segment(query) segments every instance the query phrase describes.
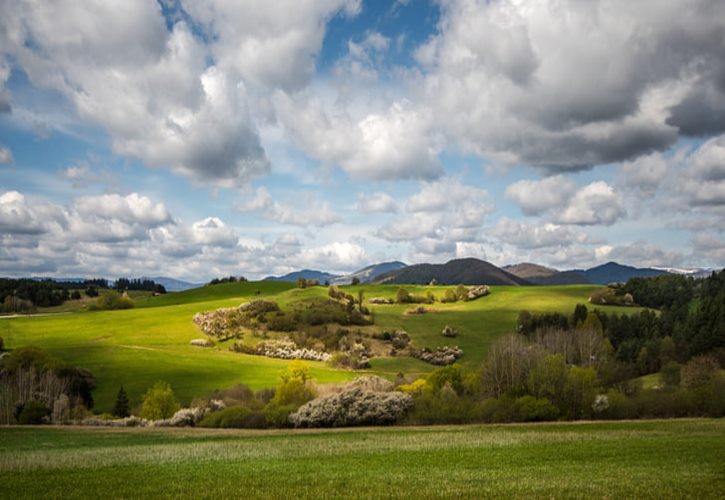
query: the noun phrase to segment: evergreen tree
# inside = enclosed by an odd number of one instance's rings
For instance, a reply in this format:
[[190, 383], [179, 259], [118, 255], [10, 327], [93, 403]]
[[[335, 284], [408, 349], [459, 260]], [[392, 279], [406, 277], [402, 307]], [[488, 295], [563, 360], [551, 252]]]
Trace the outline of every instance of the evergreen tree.
[[116, 402], [112, 411], [113, 415], [118, 417], [123, 418], [130, 416], [130, 406], [128, 398], [123, 386], [121, 386], [118, 393], [117, 397]]

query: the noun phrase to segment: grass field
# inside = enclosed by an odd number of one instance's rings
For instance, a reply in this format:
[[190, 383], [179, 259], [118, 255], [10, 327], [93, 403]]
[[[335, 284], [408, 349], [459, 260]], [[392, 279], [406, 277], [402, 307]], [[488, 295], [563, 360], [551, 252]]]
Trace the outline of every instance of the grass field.
[[0, 496], [6, 498], [193, 497], [197, 498], [254, 497], [314, 498], [351, 497], [479, 498], [483, 497], [612, 498], [721, 498], [725, 487], [725, 420], [675, 420], [630, 422], [492, 426], [457, 426], [418, 428], [385, 428], [305, 431], [231, 431], [191, 429], [0, 428]]
[[[301, 290], [288, 283], [269, 282], [223, 284], [155, 297], [137, 297], [135, 309], [116, 311], [78, 311], [61, 314], [0, 320], [0, 334], [9, 348], [31, 345], [42, 347], [72, 364], [88, 368], [97, 376], [98, 386], [94, 393], [97, 409], [108, 411], [112, 405], [119, 386], [124, 384], [134, 405], [138, 402], [142, 393], [157, 380], [169, 381], [183, 403], [188, 403], [193, 397], [242, 382], [255, 389], [273, 386], [286, 366], [286, 361], [228, 352], [226, 344], [207, 349], [189, 346], [189, 340], [203, 336], [191, 319], [196, 312], [233, 306], [256, 297], [272, 298], [284, 306], [294, 300], [326, 295], [327, 288], [317, 287]], [[464, 365], [479, 366], [490, 344], [499, 335], [513, 330], [519, 310], [571, 312], [577, 303], [585, 303], [594, 286], [561, 286], [556, 287], [492, 287], [492, 295], [470, 302], [432, 305], [429, 314], [409, 317], [403, 313], [411, 306], [399, 305], [372, 306], [377, 328], [408, 330], [416, 347], [435, 346], [457, 344], [466, 352], [461, 361]], [[398, 372], [423, 374], [434, 368], [418, 360], [402, 357], [373, 359], [371, 372], [393, 378]], [[312, 376], [320, 383], [342, 381], [355, 377], [360, 373], [332, 369], [324, 364], [310, 362]], [[345, 287], [345, 291], [355, 295], [360, 287], [367, 297], [393, 297], [399, 286], [378, 286]], [[430, 289], [440, 298], [446, 287], [409, 287], [413, 294], [423, 294]], [[460, 334], [454, 339], [443, 338], [440, 333], [446, 323], [454, 326]], [[608, 307], [608, 311], [632, 311], [636, 309]]]

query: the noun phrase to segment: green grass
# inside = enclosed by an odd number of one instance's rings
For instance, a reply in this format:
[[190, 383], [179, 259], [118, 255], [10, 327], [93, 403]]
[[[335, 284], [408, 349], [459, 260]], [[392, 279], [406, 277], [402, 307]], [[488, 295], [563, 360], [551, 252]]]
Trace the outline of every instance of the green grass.
[[0, 473], [3, 498], [97, 498], [101, 497], [174, 498], [272, 497], [276, 498], [385, 497], [444, 498], [721, 498], [725, 487], [725, 420], [678, 420], [659, 421], [492, 426], [456, 426], [421, 428], [384, 428], [306, 431], [232, 431], [189, 429], [0, 428]]
[[[155, 297], [139, 297], [135, 309], [119, 311], [78, 311], [66, 314], [6, 319], [0, 319], [0, 333], [9, 348], [31, 345], [42, 347], [70, 363], [88, 368], [97, 376], [98, 386], [94, 393], [96, 408], [105, 411], [112, 407], [118, 387], [123, 383], [134, 405], [138, 403], [143, 392], [157, 380], [169, 381], [184, 404], [194, 397], [241, 382], [255, 389], [274, 386], [287, 361], [231, 353], [225, 344], [209, 350], [190, 346], [188, 341], [204, 336], [192, 321], [193, 315], [200, 311], [233, 306], [256, 297], [273, 298], [283, 307], [296, 300], [326, 296], [327, 288], [319, 287], [301, 290], [288, 283], [268, 282], [223, 284]], [[403, 315], [409, 305], [372, 305], [377, 328], [393, 329], [402, 328], [409, 332], [416, 347], [457, 344], [466, 352], [460, 363], [472, 367], [480, 366], [490, 343], [500, 335], [513, 330], [518, 312], [524, 308], [534, 312], [558, 311], [570, 313], [577, 303], [585, 303], [594, 286], [560, 286], [556, 287], [492, 287], [492, 295], [471, 302], [448, 304], [435, 303], [428, 314], [417, 316]], [[434, 368], [418, 360], [403, 357], [373, 359], [371, 371], [391, 378], [401, 371], [407, 374], [424, 374]], [[355, 377], [359, 373], [333, 369], [321, 363], [310, 363], [312, 374], [320, 383], [343, 381]], [[343, 287], [357, 297], [357, 289], [363, 289], [366, 298], [378, 296], [393, 297], [399, 286]], [[423, 294], [430, 289], [441, 298], [446, 287], [409, 287], [413, 294]], [[446, 324], [454, 326], [460, 334], [454, 339], [443, 338], [440, 333]], [[632, 308], [607, 307], [607, 311], [636, 311]]]

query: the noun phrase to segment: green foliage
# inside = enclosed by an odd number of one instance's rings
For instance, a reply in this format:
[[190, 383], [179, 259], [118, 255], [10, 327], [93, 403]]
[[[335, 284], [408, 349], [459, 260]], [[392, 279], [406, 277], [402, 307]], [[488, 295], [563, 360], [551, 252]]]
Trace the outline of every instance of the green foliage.
[[557, 418], [559, 414], [559, 409], [552, 404], [547, 398], [537, 398], [530, 395], [526, 395], [517, 399], [515, 403], [521, 420], [526, 421], [544, 421], [553, 420]]
[[23, 406], [17, 418], [18, 423], [21, 425], [38, 425], [44, 423], [44, 419], [50, 415], [51, 411], [43, 402], [35, 400], [28, 400]]
[[430, 388], [435, 392], [439, 392], [443, 387], [447, 385], [453, 389], [458, 394], [463, 394], [463, 376], [460, 367], [453, 365], [443, 367], [438, 368], [429, 374], [427, 378], [427, 382]]
[[719, 374], [719, 364], [713, 356], [707, 355], [701, 355], [690, 360], [681, 370], [681, 383], [684, 387], [693, 388], [697, 388], [706, 385], [714, 380]]
[[233, 406], [214, 412], [207, 414], [197, 425], [200, 427], [223, 428], [267, 428], [267, 421], [263, 412], [252, 410], [243, 406]]
[[400, 304], [410, 303], [411, 301], [411, 296], [409, 292], [404, 288], [400, 287], [396, 293], [396, 302]]
[[453, 303], [457, 301], [458, 297], [454, 289], [449, 288], [445, 290], [443, 298], [442, 297], [441, 302], [446, 303]]
[[101, 295], [92, 306], [92, 309], [97, 310], [108, 310], [129, 309], [134, 307], [134, 303], [127, 295], [112, 291], [108, 291]]
[[355, 286], [360, 285], [360, 279], [357, 277], [353, 277], [352, 282], [351, 280], [351, 285]]
[[170, 418], [174, 413], [180, 409], [180, 406], [176, 400], [175, 396], [171, 387], [168, 383], [159, 381], [150, 388], [143, 397], [141, 410], [139, 417], [151, 420], [158, 420]]
[[122, 385], [119, 390], [116, 398], [116, 402], [112, 411], [113, 415], [120, 418], [124, 418], [130, 416], [130, 403], [126, 392]]

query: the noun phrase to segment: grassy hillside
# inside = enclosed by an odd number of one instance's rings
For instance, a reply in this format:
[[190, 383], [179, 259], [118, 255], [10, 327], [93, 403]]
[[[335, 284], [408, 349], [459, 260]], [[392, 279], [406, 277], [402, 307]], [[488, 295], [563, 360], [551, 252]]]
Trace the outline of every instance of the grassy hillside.
[[148, 498], [211, 497], [317, 498], [326, 497], [377, 497], [480, 498], [721, 498], [725, 487], [725, 421], [719, 420], [664, 421], [494, 426], [457, 426], [418, 428], [387, 428], [302, 431], [230, 431], [194, 429], [0, 428], [0, 467], [4, 496], [15, 498], [86, 498], [107, 496]]
[[[233, 306], [256, 297], [274, 298], [283, 307], [292, 301], [326, 295], [327, 288], [295, 289], [291, 284], [274, 282], [224, 284], [154, 297], [139, 298], [134, 309], [119, 311], [78, 312], [45, 316], [0, 319], [0, 333], [9, 349], [31, 344], [42, 347], [72, 364], [89, 368], [98, 378], [98, 387], [94, 393], [98, 409], [107, 410], [112, 406], [118, 387], [123, 384], [135, 404], [145, 389], [159, 379], [171, 383], [182, 402], [188, 403], [194, 396], [242, 382], [256, 389], [275, 385], [287, 361], [232, 353], [224, 346], [208, 349], [189, 346], [189, 340], [204, 336], [192, 321], [195, 312]], [[376, 327], [390, 329], [402, 328], [409, 332], [416, 347], [458, 344], [465, 352], [461, 362], [472, 367], [480, 364], [492, 339], [513, 329], [519, 310], [571, 312], [577, 303], [585, 303], [594, 286], [571, 286], [567, 287], [493, 287], [491, 295], [472, 302], [428, 305], [432, 311], [425, 315], [409, 316], [404, 314], [409, 305], [373, 305]], [[407, 373], [425, 373], [434, 367], [406, 357], [373, 359], [371, 371], [391, 377], [401, 371]], [[321, 363], [310, 363], [313, 376], [321, 383], [345, 380], [355, 377], [359, 372], [335, 370]], [[343, 287], [355, 296], [361, 288], [366, 297], [393, 297], [398, 289], [397, 285], [381, 286]], [[440, 298], [446, 287], [408, 287], [413, 294], [423, 294], [430, 289]], [[460, 331], [456, 339], [443, 338], [440, 333], [447, 323]]]

